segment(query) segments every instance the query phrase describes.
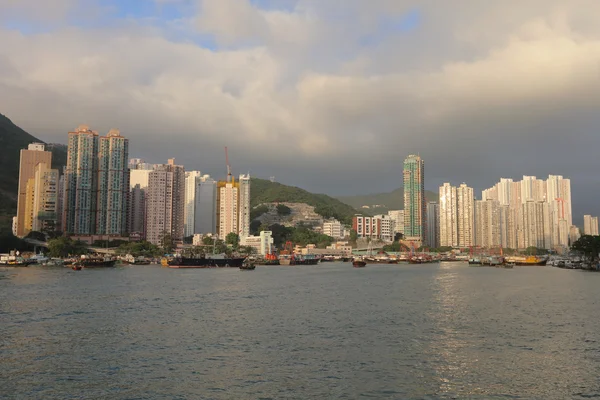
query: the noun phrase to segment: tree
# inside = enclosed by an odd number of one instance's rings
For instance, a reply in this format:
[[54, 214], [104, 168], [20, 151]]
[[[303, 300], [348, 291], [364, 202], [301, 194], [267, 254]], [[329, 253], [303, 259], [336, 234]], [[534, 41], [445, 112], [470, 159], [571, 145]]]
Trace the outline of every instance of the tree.
[[59, 238], [48, 240], [48, 246], [49, 252], [51, 257], [65, 257], [73, 255], [77, 255], [86, 254], [88, 251], [85, 243], [80, 241], [73, 241], [72, 239], [65, 237], [59, 237]]
[[174, 245], [173, 240], [171, 234], [166, 233], [161, 240], [161, 246], [164, 252], [164, 253], [168, 254], [172, 254], [172, 253], [174, 249]]
[[46, 236], [44, 233], [37, 231], [32, 231], [28, 233], [26, 237], [27, 238], [43, 242], [46, 241]]
[[205, 245], [213, 245], [216, 238], [215, 238], [211, 236], [204, 236], [202, 239], [202, 243]]
[[193, 235], [189, 235], [191, 236], [187, 236], [183, 238], [183, 243], [186, 244], [192, 244], [193, 242]]
[[283, 204], [278, 204], [276, 208], [278, 215], [282, 216], [286, 216], [291, 214], [292, 210], [288, 207]]
[[255, 248], [251, 246], [241, 246], [238, 251], [242, 254], [249, 255], [256, 254], [257, 252], [256, 248]]
[[357, 241], [358, 237], [357, 231], [353, 229], [351, 230], [350, 231], [350, 241], [355, 242]]
[[238, 247], [240, 239], [239, 235], [233, 232], [231, 232], [226, 236], [225, 241], [226, 243], [233, 246], [234, 249]]
[[583, 235], [571, 246], [571, 250], [578, 251], [584, 254], [584, 255], [590, 262], [594, 262], [598, 260], [600, 256], [600, 236]]

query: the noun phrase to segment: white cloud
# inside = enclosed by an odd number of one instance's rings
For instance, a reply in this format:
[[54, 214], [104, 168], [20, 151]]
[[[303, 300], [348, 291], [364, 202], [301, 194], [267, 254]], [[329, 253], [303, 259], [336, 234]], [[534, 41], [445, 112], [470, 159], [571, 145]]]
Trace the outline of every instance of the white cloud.
[[[496, 177], [512, 173], [513, 162], [490, 171], [460, 165], [464, 158], [447, 155], [459, 148], [469, 148], [473, 157], [492, 160], [501, 152], [515, 153], [544, 149], [545, 155], [519, 162], [519, 168], [553, 167], [546, 156], [560, 151], [540, 139], [551, 137], [559, 141], [565, 125], [570, 127], [569, 136], [583, 139], [590, 149], [600, 143], [589, 138], [587, 127], [598, 121], [594, 114], [586, 114], [587, 125], [581, 123], [583, 111], [599, 106], [600, 56], [600, 11], [593, 1], [530, 0], [525, 2], [486, 3], [466, 0], [443, 3], [437, 1], [349, 0], [344, 3], [300, 0], [288, 9], [259, 9], [245, 0], [202, 0], [195, 26], [202, 34], [214, 36], [220, 48], [209, 51], [187, 40], [172, 41], [160, 30], [133, 25], [93, 29], [66, 27], [44, 34], [24, 35], [13, 30], [0, 29], [0, 110], [28, 129], [60, 140], [67, 130], [85, 122], [101, 130], [116, 126], [132, 139], [132, 151], [137, 155], [176, 156], [197, 169], [222, 157], [209, 149], [234, 143], [240, 147], [239, 161], [251, 168], [285, 170], [281, 163], [292, 165], [291, 177], [310, 176], [316, 188], [327, 189], [328, 172], [313, 173], [319, 168], [351, 182], [355, 176], [375, 176], [374, 181], [390, 183], [378, 173], [387, 168], [399, 169], [402, 156], [417, 150], [427, 157], [429, 178], [492, 182]], [[412, 9], [421, 12], [421, 24], [413, 33], [400, 30], [378, 31], [381, 18], [401, 18]], [[569, 165], [558, 163], [556, 167], [569, 176]], [[69, 5], [65, 0], [61, 14], [67, 13]]]

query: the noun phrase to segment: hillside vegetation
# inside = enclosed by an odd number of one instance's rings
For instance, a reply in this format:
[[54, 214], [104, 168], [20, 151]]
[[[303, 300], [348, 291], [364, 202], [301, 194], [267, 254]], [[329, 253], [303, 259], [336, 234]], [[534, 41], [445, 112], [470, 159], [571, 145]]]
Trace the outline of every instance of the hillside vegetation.
[[335, 218], [344, 223], [350, 224], [353, 216], [358, 212], [355, 208], [339, 200], [324, 194], [314, 194], [300, 188], [286, 185], [279, 183], [257, 178], [252, 178], [251, 183], [251, 207], [256, 207], [263, 203], [282, 202], [304, 203], [309, 205], [315, 207], [315, 212], [325, 218]]
[[[381, 193], [364, 195], [352, 196], [338, 197], [339, 200], [360, 210], [363, 205], [370, 206], [369, 212], [377, 214], [378, 213], [384, 213], [390, 210], [404, 209], [404, 192], [403, 188], [398, 188], [391, 192], [387, 193]], [[426, 201], [438, 201], [438, 194], [430, 191], [425, 191]], [[372, 207], [375, 205], [378, 205], [382, 207]]]

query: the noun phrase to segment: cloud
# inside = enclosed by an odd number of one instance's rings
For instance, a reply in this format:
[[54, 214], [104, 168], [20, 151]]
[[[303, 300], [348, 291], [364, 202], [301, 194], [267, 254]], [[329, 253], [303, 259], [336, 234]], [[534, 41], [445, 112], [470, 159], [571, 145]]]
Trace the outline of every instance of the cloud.
[[[531, 0], [526, 2], [485, 3], [465, 0], [442, 4], [438, 1], [348, 0], [341, 8], [338, 3], [309, 0], [277, 2], [238, 0], [181, 0], [173, 3], [198, 13], [155, 25], [115, 19], [105, 26], [88, 27], [67, 22], [48, 32], [31, 34], [7, 27], [0, 29], [0, 72], [0, 107], [1, 111], [33, 133], [53, 141], [63, 141], [67, 131], [84, 122], [103, 132], [115, 126], [131, 139], [131, 153], [157, 163], [173, 155], [189, 167], [220, 174], [223, 145], [230, 146], [233, 164], [243, 172], [247, 170], [321, 191], [342, 195], [400, 187], [402, 158], [417, 151], [425, 158], [428, 189], [446, 181], [469, 183], [481, 190], [504, 176], [557, 173], [572, 177], [576, 205], [582, 214], [597, 206], [589, 198], [600, 182], [589, 170], [600, 142], [597, 111], [600, 104], [600, 11], [592, 1]], [[54, 18], [60, 18], [83, 6], [65, 0]], [[0, 0], [0, 12], [10, 4]], [[28, 7], [19, 7], [20, 19]], [[35, 11], [28, 18], [39, 18]]]

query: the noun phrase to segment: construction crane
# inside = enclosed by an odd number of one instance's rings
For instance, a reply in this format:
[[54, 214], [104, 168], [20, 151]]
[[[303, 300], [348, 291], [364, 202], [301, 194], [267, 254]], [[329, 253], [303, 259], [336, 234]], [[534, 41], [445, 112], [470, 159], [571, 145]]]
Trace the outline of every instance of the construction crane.
[[231, 181], [232, 183], [232, 177], [231, 170], [228, 157], [228, 149], [226, 145], [225, 148], [225, 153], [227, 169], [227, 177], [226, 182], [230, 183]]

